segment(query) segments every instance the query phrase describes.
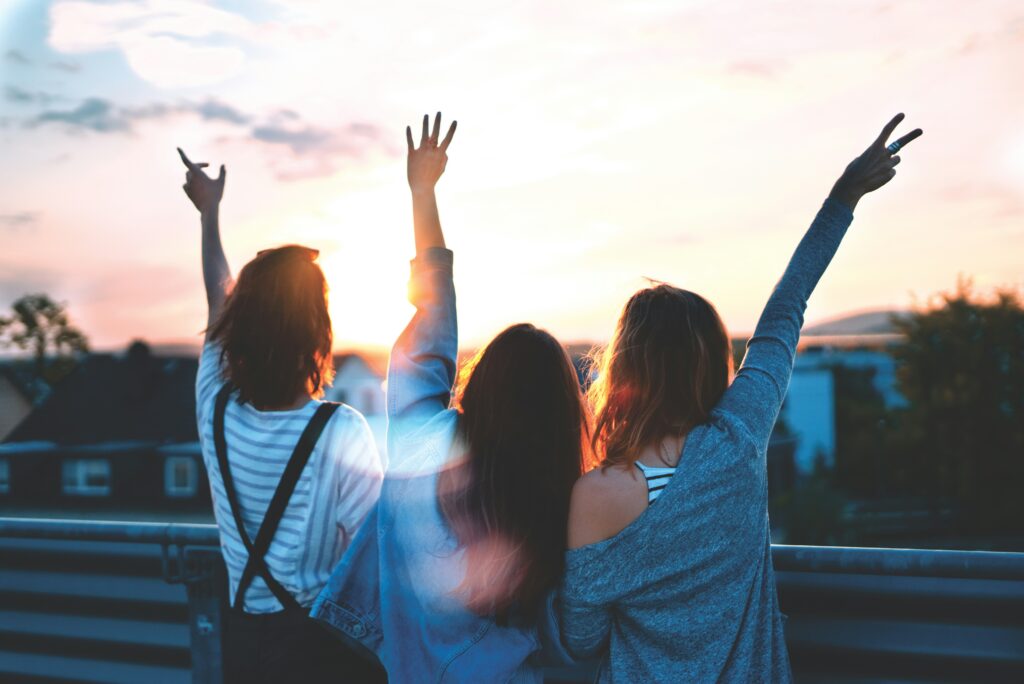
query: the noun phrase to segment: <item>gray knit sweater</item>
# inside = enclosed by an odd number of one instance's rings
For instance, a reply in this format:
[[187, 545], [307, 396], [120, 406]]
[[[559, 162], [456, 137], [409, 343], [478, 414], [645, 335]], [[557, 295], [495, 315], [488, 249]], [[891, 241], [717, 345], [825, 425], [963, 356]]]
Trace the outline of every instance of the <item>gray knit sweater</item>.
[[562, 636], [566, 646], [578, 658], [601, 656], [599, 682], [789, 682], [791, 678], [770, 553], [766, 468], [767, 444], [788, 386], [807, 299], [836, 251], [853, 215], [847, 207], [829, 198], [818, 213], [766, 305], [737, 376], [705, 424], [689, 432], [676, 473], [658, 499], [624, 530], [607, 540], [567, 552], [565, 577], [561, 595]]

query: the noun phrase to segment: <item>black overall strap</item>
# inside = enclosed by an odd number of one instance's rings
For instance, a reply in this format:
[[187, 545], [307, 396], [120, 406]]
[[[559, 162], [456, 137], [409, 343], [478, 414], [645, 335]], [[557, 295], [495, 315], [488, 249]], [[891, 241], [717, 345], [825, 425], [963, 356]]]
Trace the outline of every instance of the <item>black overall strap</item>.
[[245, 528], [227, 457], [227, 448], [224, 424], [226, 409], [232, 390], [228, 384], [217, 395], [214, 416], [214, 439], [218, 462], [225, 490], [239, 536], [249, 555], [238, 586], [233, 606], [237, 610], [244, 610], [244, 596], [255, 575], [261, 577], [271, 592], [285, 608], [298, 608], [298, 602], [271, 574], [265, 560], [265, 556], [299, 478], [325, 426], [339, 405], [325, 402], [319, 407], [302, 434], [292, 454], [267, 510], [254, 542], [250, 538]]

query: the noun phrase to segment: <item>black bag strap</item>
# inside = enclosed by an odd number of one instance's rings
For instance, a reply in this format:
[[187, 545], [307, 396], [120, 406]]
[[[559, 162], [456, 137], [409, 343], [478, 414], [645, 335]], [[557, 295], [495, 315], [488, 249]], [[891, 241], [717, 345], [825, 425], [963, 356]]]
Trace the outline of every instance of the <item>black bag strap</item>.
[[325, 402], [320, 405], [303, 432], [292, 454], [266, 512], [254, 542], [250, 538], [244, 525], [227, 456], [227, 446], [224, 426], [226, 409], [233, 388], [226, 384], [217, 395], [214, 414], [213, 427], [215, 448], [222, 480], [239, 536], [248, 553], [248, 560], [244, 568], [232, 608], [244, 610], [244, 597], [253, 579], [257, 575], [262, 578], [271, 592], [285, 608], [298, 608], [299, 604], [289, 592], [274, 578], [266, 564], [265, 556], [300, 476], [324, 428], [338, 407], [337, 403]]

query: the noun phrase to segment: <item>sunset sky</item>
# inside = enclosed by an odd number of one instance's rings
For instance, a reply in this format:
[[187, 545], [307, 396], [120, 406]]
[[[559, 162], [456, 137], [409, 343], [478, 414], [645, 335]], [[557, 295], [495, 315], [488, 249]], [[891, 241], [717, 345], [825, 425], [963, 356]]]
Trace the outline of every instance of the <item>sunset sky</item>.
[[1024, 2], [1009, 1], [813, 2], [638, 1], [369, 3], [250, 0], [36, 1], [0, 3], [0, 179], [0, 308], [26, 292], [45, 291], [68, 303], [73, 318], [98, 348], [120, 348], [132, 339], [196, 342], [206, 314], [200, 272], [198, 215], [184, 195], [177, 144], [195, 159], [228, 166], [221, 232], [235, 272], [261, 248], [293, 241], [319, 248], [330, 284], [337, 346], [390, 344], [411, 311], [404, 299], [413, 232], [404, 165], [404, 126], [437, 109], [460, 123], [438, 194], [448, 242], [455, 252], [462, 341], [480, 344], [507, 324], [529, 319], [569, 341], [606, 339], [624, 300], [650, 276], [698, 291], [714, 301], [733, 332], [749, 331], [786, 260], [838, 174], [896, 111], [908, 113], [904, 131], [919, 125], [926, 134], [906, 151], [895, 182], [861, 202], [852, 231], [810, 304], [811, 323], [856, 310], [908, 306], [971, 275], [979, 289], [1024, 284]]

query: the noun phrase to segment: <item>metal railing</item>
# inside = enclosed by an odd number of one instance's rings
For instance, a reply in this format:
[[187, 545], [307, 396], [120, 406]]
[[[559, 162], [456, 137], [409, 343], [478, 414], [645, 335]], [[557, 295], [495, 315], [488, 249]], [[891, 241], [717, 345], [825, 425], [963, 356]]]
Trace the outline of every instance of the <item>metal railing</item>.
[[[226, 581], [214, 525], [109, 522], [0, 518], [0, 677], [36, 681], [149, 682], [221, 682], [221, 616], [226, 603]], [[777, 546], [772, 547], [782, 610], [787, 614], [786, 635], [796, 679], [803, 682], [940, 681], [1024, 681], [1024, 553]], [[586, 681], [592, 672], [586, 667], [549, 672], [549, 681]]]

